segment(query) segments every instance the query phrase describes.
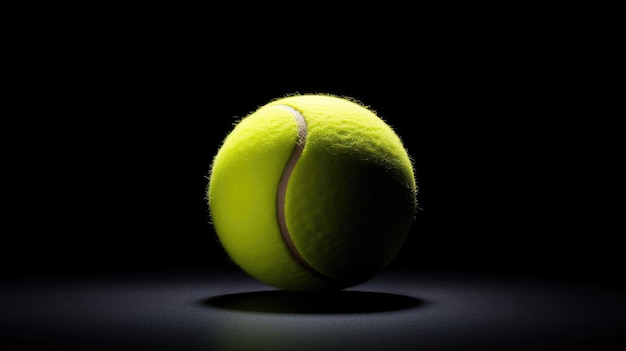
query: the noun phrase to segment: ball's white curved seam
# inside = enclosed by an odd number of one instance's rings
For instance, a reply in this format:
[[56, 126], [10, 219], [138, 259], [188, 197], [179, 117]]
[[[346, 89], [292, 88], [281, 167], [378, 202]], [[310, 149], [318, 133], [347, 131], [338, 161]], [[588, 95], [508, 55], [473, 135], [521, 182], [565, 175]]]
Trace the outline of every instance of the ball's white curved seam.
[[277, 197], [277, 215], [282, 237], [289, 250], [295, 259], [306, 269], [317, 276], [327, 280], [331, 279], [314, 268], [302, 257], [294, 243], [286, 223], [285, 210], [285, 201], [288, 184], [294, 169], [305, 147], [308, 131], [306, 121], [301, 113], [293, 107], [286, 105], [277, 105], [276, 107], [282, 108], [290, 112], [296, 121], [298, 132], [296, 145], [290, 158], [283, 172], [279, 185]]

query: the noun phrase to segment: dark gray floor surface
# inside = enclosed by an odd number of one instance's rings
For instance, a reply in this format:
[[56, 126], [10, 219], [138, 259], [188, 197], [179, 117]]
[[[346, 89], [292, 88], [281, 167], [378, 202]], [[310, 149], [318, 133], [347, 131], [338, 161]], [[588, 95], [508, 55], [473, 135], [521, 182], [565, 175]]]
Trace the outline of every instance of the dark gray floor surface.
[[52, 349], [123, 350], [127, 349], [218, 350], [532, 350], [608, 349], [623, 347], [626, 333], [626, 301], [621, 291], [612, 288], [570, 282], [471, 274], [388, 271], [361, 285], [335, 294], [312, 294], [290, 293], [273, 289], [237, 271], [227, 272], [208, 271], [191, 273], [141, 273], [92, 277], [55, 277], [18, 279], [0, 284], [0, 346], [34, 349]]

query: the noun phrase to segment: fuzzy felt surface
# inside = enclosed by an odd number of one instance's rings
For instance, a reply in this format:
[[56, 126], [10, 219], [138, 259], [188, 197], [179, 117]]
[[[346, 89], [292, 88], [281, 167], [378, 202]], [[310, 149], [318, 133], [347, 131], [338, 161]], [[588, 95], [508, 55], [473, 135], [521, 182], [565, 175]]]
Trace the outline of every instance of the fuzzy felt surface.
[[[240, 121], [224, 141], [213, 162], [209, 181], [208, 196], [212, 220], [220, 241], [233, 261], [251, 275], [269, 284], [283, 289], [302, 291], [349, 287], [364, 282], [382, 270], [393, 258], [402, 246], [414, 218], [417, 188], [410, 159], [398, 135], [371, 110], [351, 100], [327, 95], [296, 95], [272, 101]], [[294, 111], [305, 120], [306, 138], [302, 137], [302, 124], [294, 116]], [[282, 215], [285, 221], [282, 230], [278, 220]], [[278, 195], [281, 188], [285, 192], [284, 201]], [[284, 179], [286, 167], [289, 171], [288, 179]], [[330, 279], [319, 278], [316, 272]]]

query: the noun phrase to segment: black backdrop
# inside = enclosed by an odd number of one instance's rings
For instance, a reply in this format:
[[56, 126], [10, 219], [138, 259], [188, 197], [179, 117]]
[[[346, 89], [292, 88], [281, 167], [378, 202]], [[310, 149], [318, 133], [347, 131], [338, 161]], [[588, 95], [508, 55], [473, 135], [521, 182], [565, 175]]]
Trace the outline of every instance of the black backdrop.
[[459, 21], [460, 16], [423, 22], [406, 18], [395, 23], [392, 32], [382, 32], [378, 26], [360, 26], [343, 33], [324, 32], [306, 37], [281, 29], [263, 35], [252, 29], [239, 36], [212, 21], [121, 20], [117, 22], [92, 18], [26, 34], [30, 41], [19, 44], [13, 56], [15, 79], [8, 99], [18, 108], [5, 115], [4, 139], [5, 219], [2, 269], [7, 277], [53, 274], [93, 274], [139, 270], [203, 270], [231, 267], [210, 226], [205, 193], [211, 159], [235, 121], [271, 99], [293, 93], [323, 92], [353, 97], [372, 107], [398, 132], [414, 160], [421, 207], [408, 240], [390, 268], [420, 270], [474, 270], [499, 273], [542, 275], [607, 282], [617, 281], [622, 258], [615, 218], [622, 211], [611, 199], [618, 197], [615, 182], [622, 156], [617, 157], [617, 130], [604, 107], [616, 96], [598, 80], [605, 74], [597, 48], [579, 32], [565, 32], [545, 25], [538, 30], [524, 21]]

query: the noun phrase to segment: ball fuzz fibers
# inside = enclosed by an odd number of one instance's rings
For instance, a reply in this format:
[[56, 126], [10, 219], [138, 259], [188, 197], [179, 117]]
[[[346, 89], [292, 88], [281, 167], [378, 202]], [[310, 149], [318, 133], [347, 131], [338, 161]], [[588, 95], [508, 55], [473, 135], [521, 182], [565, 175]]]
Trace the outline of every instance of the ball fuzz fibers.
[[417, 189], [411, 160], [401, 140], [391, 127], [368, 108], [352, 99], [324, 94], [291, 95], [273, 100], [239, 121], [223, 142], [212, 162], [207, 190], [210, 217], [220, 243], [235, 264], [256, 279], [280, 289], [295, 291], [320, 291], [344, 289], [367, 281], [385, 268], [397, 254], [404, 242], [414, 219]]

